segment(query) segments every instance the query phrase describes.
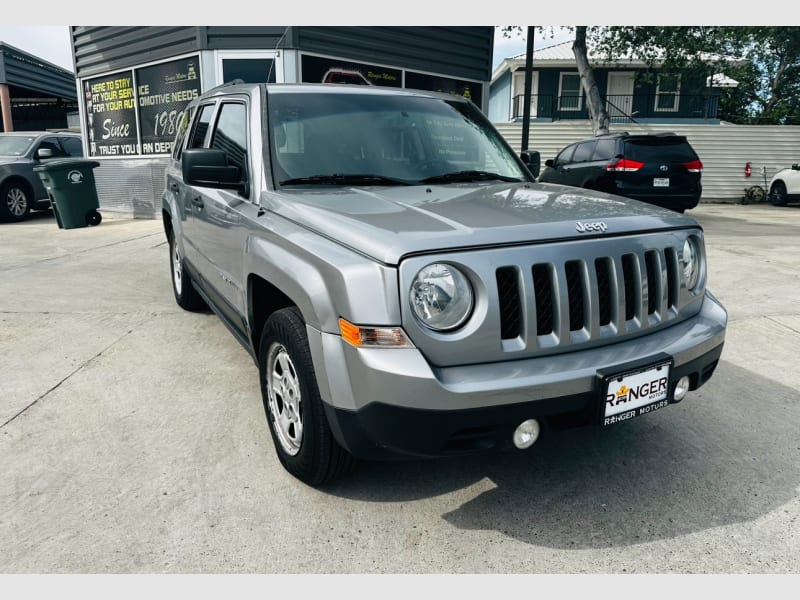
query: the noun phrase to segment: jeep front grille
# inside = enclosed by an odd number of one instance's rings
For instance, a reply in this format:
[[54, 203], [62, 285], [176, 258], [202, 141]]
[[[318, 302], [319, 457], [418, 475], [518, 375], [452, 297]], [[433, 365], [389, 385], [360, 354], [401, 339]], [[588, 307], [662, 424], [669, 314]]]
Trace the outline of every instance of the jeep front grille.
[[[519, 265], [503, 266], [496, 270], [502, 340], [511, 340], [523, 336], [528, 318], [536, 323], [535, 332], [541, 346], [573, 344], [608, 336], [621, 335], [640, 329], [654, 327], [677, 316], [677, 303], [679, 295], [679, 277], [677, 251], [671, 247], [612, 256], [603, 256], [588, 260], [584, 258], [567, 260], [562, 263], [536, 263], [529, 269]], [[527, 302], [524, 297], [525, 277], [529, 277], [533, 293]]]

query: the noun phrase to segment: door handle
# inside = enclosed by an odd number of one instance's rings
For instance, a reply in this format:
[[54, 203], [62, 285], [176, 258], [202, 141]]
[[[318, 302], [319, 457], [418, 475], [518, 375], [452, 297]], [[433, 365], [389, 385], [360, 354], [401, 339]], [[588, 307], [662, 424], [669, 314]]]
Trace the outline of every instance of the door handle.
[[193, 205], [194, 205], [200, 209], [204, 208], [204, 204], [202, 198], [199, 196], [195, 197], [193, 197], [191, 201]]

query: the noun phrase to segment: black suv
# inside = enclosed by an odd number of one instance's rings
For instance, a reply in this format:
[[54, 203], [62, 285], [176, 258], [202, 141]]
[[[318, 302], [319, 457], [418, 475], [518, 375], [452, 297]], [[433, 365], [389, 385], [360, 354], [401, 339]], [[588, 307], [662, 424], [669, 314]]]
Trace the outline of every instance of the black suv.
[[80, 134], [68, 132], [35, 132], [16, 132], [0, 133], [0, 221], [21, 221], [27, 218], [32, 209], [46, 209], [50, 207], [50, 198], [39, 176], [34, 172], [34, 168], [55, 159], [78, 158], [84, 156]]
[[671, 133], [649, 134], [630, 134], [626, 132], [604, 135], [574, 143], [566, 147], [554, 159], [545, 161], [546, 167], [539, 178], [538, 182], [562, 184], [601, 191], [642, 201], [681, 212], [696, 207], [702, 193], [701, 178], [703, 166], [698, 156], [685, 137]]

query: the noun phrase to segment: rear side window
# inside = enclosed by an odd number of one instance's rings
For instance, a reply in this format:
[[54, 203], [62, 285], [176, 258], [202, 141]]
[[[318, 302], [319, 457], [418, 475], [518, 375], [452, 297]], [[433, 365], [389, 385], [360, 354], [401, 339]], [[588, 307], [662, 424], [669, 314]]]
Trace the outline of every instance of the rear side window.
[[578, 144], [572, 159], [572, 163], [585, 162], [590, 161], [594, 151], [595, 144], [594, 140], [590, 142], [585, 142]]
[[203, 146], [206, 135], [210, 126], [214, 105], [210, 104], [202, 107], [195, 123], [191, 138], [189, 143], [188, 148], [202, 148]]
[[194, 114], [195, 109], [193, 108], [183, 112], [179, 119], [177, 131], [173, 149], [173, 158], [179, 160], [181, 156], [185, 137], [188, 130], [188, 126]]
[[617, 139], [601, 139], [596, 142], [591, 160], [594, 161], [603, 161], [612, 159], [616, 154], [616, 147]]
[[627, 140], [625, 145], [624, 157], [644, 163], [653, 162], [687, 162], [699, 159], [697, 155], [685, 138], [677, 137], [673, 138], [659, 138]]

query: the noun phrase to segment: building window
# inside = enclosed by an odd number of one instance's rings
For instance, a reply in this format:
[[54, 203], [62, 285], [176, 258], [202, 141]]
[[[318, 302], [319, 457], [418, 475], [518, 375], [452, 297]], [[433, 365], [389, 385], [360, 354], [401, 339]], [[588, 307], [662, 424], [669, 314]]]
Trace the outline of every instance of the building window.
[[582, 88], [579, 74], [575, 73], [561, 73], [559, 87], [559, 110], [564, 111], [578, 111], [582, 109]]
[[678, 111], [679, 104], [680, 84], [680, 74], [662, 74], [658, 76], [654, 110], [664, 112], [674, 112]]

